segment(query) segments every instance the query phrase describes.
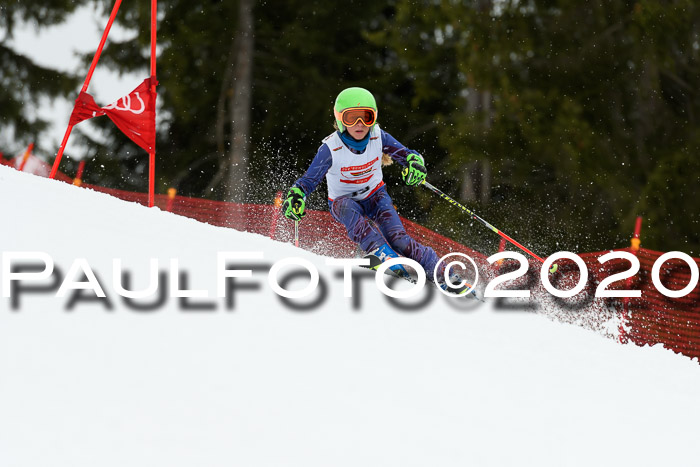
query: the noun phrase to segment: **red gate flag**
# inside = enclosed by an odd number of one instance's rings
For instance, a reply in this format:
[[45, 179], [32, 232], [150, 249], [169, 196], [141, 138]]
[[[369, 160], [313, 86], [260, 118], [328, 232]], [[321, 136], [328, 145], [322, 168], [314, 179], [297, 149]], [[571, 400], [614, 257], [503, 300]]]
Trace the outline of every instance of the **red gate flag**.
[[81, 92], [76, 100], [69, 124], [73, 126], [87, 119], [103, 115], [107, 115], [125, 135], [149, 153], [153, 152], [155, 147], [155, 111], [156, 93], [152, 91], [152, 85], [158, 84], [154, 76], [146, 79], [135, 89], [131, 93], [104, 107], [99, 107], [92, 96], [85, 92]]

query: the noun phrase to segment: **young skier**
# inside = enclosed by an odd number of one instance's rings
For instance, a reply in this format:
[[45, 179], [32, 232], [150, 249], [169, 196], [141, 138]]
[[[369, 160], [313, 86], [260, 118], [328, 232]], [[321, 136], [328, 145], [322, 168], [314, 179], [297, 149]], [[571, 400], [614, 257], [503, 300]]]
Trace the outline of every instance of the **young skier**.
[[[382, 261], [401, 255], [416, 261], [424, 268], [428, 280], [432, 280], [439, 258], [433, 249], [417, 242], [408, 235], [394, 207], [383, 180], [382, 173], [383, 155], [387, 155], [403, 167], [402, 173], [403, 181], [410, 186], [417, 186], [426, 179], [426, 170], [423, 157], [415, 151], [406, 148], [377, 124], [377, 107], [374, 96], [367, 90], [356, 86], [344, 90], [337, 96], [334, 109], [336, 131], [326, 137], [305, 174], [297, 180], [290, 189], [282, 207], [283, 213], [288, 218], [299, 222], [305, 214], [305, 199], [326, 176], [330, 211], [333, 218], [344, 225], [351, 240], [359, 245], [366, 252], [377, 257]], [[442, 289], [460, 293], [444, 285], [444, 265], [439, 265], [437, 273]], [[402, 266], [390, 268], [400, 275], [406, 273]]]

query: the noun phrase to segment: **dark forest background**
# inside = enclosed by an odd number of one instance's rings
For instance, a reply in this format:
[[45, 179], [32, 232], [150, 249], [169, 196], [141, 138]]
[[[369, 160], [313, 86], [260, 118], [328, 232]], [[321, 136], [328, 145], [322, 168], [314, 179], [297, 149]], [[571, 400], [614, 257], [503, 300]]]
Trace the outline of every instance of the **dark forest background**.
[[[268, 203], [305, 171], [322, 140], [332, 129], [332, 104], [338, 92], [348, 86], [364, 86], [376, 94], [380, 125], [408, 147], [424, 154], [431, 182], [516, 239], [544, 255], [561, 250], [580, 252], [627, 246], [637, 214], [644, 217], [642, 243], [646, 248], [700, 253], [700, 4], [692, 0], [658, 1], [502, 1], [490, 0], [454, 1], [414, 0], [333, 2], [309, 0], [159, 0], [159, 125], [156, 192], [175, 186], [180, 195]], [[92, 56], [84, 57], [84, 67], [69, 75], [40, 67], [7, 44], [18, 24], [42, 28], [61, 22], [76, 8], [86, 5], [110, 13], [111, 0], [0, 0], [0, 132], [14, 135], [13, 146], [1, 149], [7, 156], [36, 140], [39, 153], [52, 162], [56, 149], [40, 143], [46, 123], [27, 107], [39, 105], [42, 98], [76, 97]], [[389, 190], [401, 215], [486, 253], [495, 252], [499, 238], [426, 190], [402, 186], [398, 166], [385, 169]], [[73, 137], [88, 150], [87, 183], [146, 192], [148, 155], [124, 138], [107, 119], [97, 119], [107, 142], [93, 141], [77, 127]], [[100, 66], [148, 74], [150, 2], [124, 0], [116, 20], [138, 32], [135, 40], [120, 43], [108, 40]], [[326, 209], [326, 191], [323, 185], [309, 199], [312, 208]], [[60, 170], [73, 175], [81, 154], [68, 153]]]

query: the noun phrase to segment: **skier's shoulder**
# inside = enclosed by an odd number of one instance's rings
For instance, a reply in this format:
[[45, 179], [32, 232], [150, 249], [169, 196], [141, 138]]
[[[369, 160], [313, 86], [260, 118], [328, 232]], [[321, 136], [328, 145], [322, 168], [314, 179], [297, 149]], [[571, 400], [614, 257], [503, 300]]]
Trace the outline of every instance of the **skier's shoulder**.
[[338, 131], [335, 131], [325, 138], [324, 138], [321, 146], [319, 149], [319, 151], [323, 150], [328, 152], [329, 156], [332, 156], [332, 154], [340, 150], [345, 146], [342, 140]]
[[379, 128], [379, 134], [383, 143], [398, 143], [398, 140], [394, 137], [387, 131], [383, 129]]
[[327, 144], [323, 143], [318, 147], [317, 151], [316, 158], [321, 158], [326, 159], [324, 158], [330, 157], [331, 153], [329, 146]]
[[334, 131], [323, 139], [322, 141], [322, 145], [327, 145], [332, 144], [333, 141], [340, 138], [338, 131]]

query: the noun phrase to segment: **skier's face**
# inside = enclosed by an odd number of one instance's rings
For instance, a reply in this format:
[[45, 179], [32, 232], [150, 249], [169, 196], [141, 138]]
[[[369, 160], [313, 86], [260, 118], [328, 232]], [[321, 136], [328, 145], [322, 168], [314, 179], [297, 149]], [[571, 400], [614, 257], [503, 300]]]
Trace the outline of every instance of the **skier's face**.
[[369, 131], [369, 128], [359, 121], [354, 125], [346, 128], [348, 132], [355, 140], [362, 140], [366, 136]]

